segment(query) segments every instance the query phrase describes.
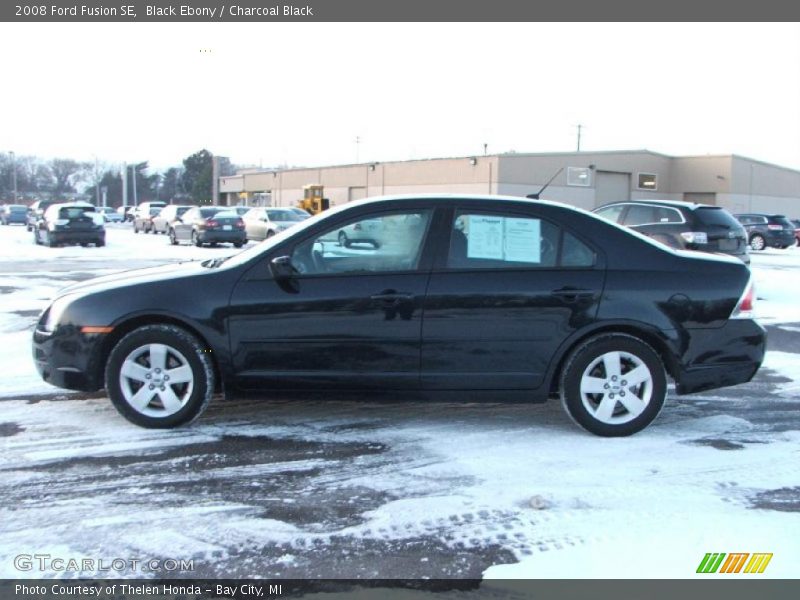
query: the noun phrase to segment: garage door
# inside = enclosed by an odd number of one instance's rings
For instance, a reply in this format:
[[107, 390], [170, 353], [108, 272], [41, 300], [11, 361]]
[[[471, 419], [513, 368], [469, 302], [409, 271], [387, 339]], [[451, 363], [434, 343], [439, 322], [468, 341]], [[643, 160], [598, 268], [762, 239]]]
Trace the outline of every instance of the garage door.
[[630, 200], [630, 173], [625, 173], [598, 171], [596, 174], [596, 201], [595, 206], [600, 206], [612, 202]]
[[687, 192], [683, 194], [683, 200], [687, 202], [691, 202], [703, 204], [716, 205], [716, 193], [691, 193]]
[[366, 187], [349, 187], [348, 192], [348, 201], [352, 201], [362, 199], [366, 197]]

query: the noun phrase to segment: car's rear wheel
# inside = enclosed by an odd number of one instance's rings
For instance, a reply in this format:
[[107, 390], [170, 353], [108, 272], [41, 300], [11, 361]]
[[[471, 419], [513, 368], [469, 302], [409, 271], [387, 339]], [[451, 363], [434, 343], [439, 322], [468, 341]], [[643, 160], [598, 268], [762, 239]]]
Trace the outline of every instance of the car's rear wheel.
[[192, 231], [191, 238], [192, 243], [196, 246], [198, 247], [202, 247], [202, 243], [196, 231]]
[[170, 228], [169, 233], [169, 239], [171, 244], [174, 245], [178, 245], [178, 242], [175, 231], [174, 229]]
[[627, 436], [642, 430], [656, 418], [664, 404], [667, 386], [664, 364], [657, 352], [646, 343], [635, 337], [625, 334], [602, 334], [582, 342], [571, 354], [567, 360], [561, 376], [560, 391], [562, 402], [569, 416], [579, 425], [591, 433], [606, 437]]
[[214, 369], [207, 349], [192, 335], [183, 329], [173, 325], [151, 325], [136, 329], [121, 339], [111, 351], [105, 373], [107, 391], [112, 402], [119, 412], [132, 423], [149, 428], [171, 428], [186, 424], [197, 418], [206, 408], [214, 391], [215, 381]]
[[751, 249], [755, 251], [759, 251], [763, 250], [766, 246], [766, 242], [764, 237], [758, 234], [756, 234], [751, 237], [750, 241], [750, 245]]

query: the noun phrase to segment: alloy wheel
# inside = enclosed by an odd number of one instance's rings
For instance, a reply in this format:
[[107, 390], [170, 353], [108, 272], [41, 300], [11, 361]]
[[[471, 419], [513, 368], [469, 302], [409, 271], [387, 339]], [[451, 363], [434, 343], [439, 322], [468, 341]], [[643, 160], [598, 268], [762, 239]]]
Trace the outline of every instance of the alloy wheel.
[[165, 417], [176, 413], [184, 407], [191, 396], [194, 386], [194, 375], [191, 367], [183, 354], [167, 344], [152, 343], [135, 348], [124, 360], [120, 369], [120, 386], [124, 399], [134, 410], [143, 415], [153, 417]]
[[583, 407], [599, 422], [611, 425], [616, 425], [626, 423], [636, 418], [647, 408], [653, 394], [653, 375], [642, 359], [628, 352], [616, 351], [604, 353], [592, 361], [583, 372], [580, 383], [580, 394]]

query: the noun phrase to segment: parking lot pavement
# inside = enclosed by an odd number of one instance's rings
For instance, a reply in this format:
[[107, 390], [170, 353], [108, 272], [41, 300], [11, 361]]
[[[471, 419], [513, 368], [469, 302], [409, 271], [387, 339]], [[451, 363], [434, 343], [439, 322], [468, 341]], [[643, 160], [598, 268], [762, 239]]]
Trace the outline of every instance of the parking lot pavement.
[[[792, 534], [800, 507], [800, 385], [800, 313], [794, 321], [778, 318], [792, 312], [775, 309], [767, 318], [771, 344], [765, 366], [750, 384], [688, 396], [670, 395], [663, 413], [650, 428], [628, 439], [600, 439], [577, 430], [555, 401], [544, 405], [403, 402], [391, 397], [381, 402], [268, 397], [226, 402], [218, 398], [198, 423], [173, 432], [138, 429], [120, 418], [104, 394], [85, 395], [60, 392], [33, 379], [24, 357], [35, 317], [56, 289], [71, 280], [146, 262], [198, 257], [194, 248], [170, 248], [162, 236], [136, 236], [123, 228], [109, 231], [109, 248], [128, 248], [127, 253], [95, 255], [92, 248], [58, 249], [50, 261], [35, 263], [0, 251], [0, 357], [14, 368], [0, 388], [0, 497], [0, 577], [83, 576], [420, 578], [515, 577], [689, 577], [706, 551], [775, 552], [766, 576], [796, 576], [797, 538]], [[66, 573], [52, 569], [19, 572], [13, 560], [22, 553], [43, 553], [55, 558], [125, 559], [124, 569], [101, 572], [98, 567]], [[754, 255], [754, 270], [766, 305], [781, 308], [770, 271], [800, 272], [800, 253]], [[191, 561], [191, 568], [164, 571], [165, 559]], [[161, 572], [132, 566], [132, 560], [158, 560]], [[665, 558], [647, 562], [646, 548]], [[219, 256], [223, 249], [203, 249], [204, 254]]]

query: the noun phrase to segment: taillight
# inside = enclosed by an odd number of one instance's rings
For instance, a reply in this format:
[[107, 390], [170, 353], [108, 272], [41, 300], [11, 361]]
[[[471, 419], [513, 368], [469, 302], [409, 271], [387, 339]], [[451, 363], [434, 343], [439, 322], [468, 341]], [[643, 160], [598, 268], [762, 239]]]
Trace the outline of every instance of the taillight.
[[208, 219], [206, 222], [207, 227], [212, 228], [216, 228], [219, 224], [219, 222], [213, 219]]
[[731, 314], [730, 319], [750, 319], [754, 318], [754, 310], [755, 296], [754, 285], [751, 278], [745, 289], [745, 290]]
[[767, 226], [768, 230], [777, 231], [783, 230], [783, 226], [779, 224], [768, 224]]
[[708, 237], [706, 232], [699, 232], [691, 231], [689, 232], [683, 232], [679, 235], [688, 243], [693, 244], [708, 244]]
[[238, 219], [235, 223], [235, 227], [240, 229], [244, 229], [245, 228], [245, 224], [243, 220], [242, 219]]

